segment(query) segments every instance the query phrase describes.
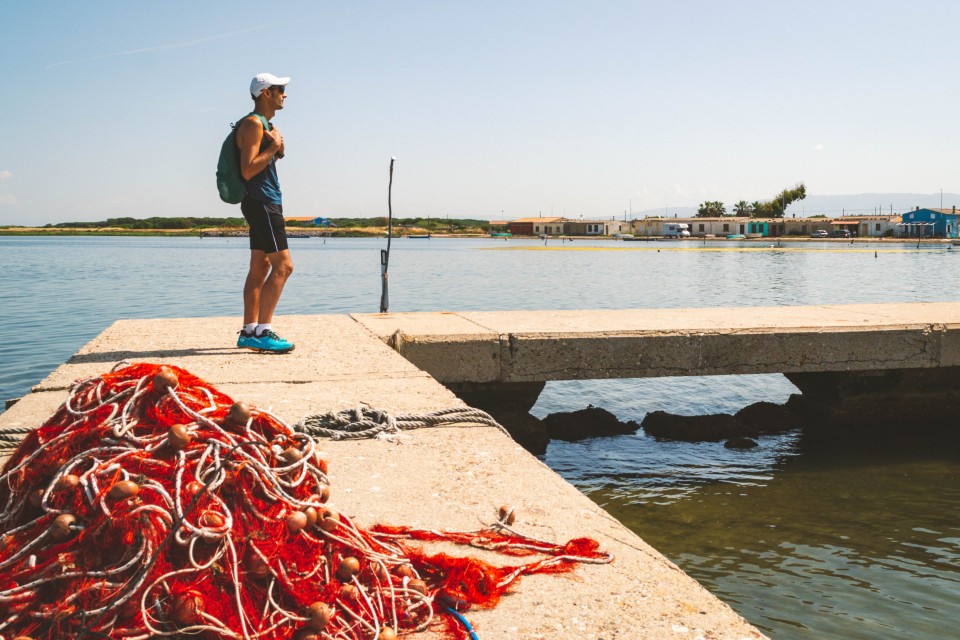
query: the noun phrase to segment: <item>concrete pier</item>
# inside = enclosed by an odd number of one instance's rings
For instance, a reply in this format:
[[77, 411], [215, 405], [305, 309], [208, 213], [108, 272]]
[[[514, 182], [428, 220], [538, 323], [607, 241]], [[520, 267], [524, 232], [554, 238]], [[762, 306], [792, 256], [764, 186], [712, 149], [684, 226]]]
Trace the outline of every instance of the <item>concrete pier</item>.
[[554, 380], [775, 373], [784, 373], [803, 393], [793, 408], [821, 427], [835, 427], [857, 422], [871, 425], [908, 423], [920, 419], [925, 425], [953, 425], [960, 408], [960, 389], [956, 383], [960, 367], [960, 303], [887, 304], [590, 311], [525, 311], [359, 315], [354, 317], [418, 366], [480, 407], [511, 423], [515, 437], [535, 448], [544, 446], [543, 425], [525, 422], [526, 414], [514, 408], [535, 403], [538, 385]]
[[770, 373], [806, 373], [924, 369], [960, 366], [960, 302], [941, 303], [878, 304], [587, 311], [530, 311], [382, 314], [354, 315], [355, 319], [397, 349], [407, 359], [442, 382], [499, 383], [538, 382], [557, 380]]
[[[500, 431], [490, 427], [424, 429], [413, 431], [399, 445], [381, 441], [326, 442], [324, 448], [333, 486], [332, 504], [365, 526], [378, 522], [439, 529], [472, 530], [494, 521], [499, 505], [512, 504], [518, 512], [517, 528], [534, 537], [557, 540], [589, 535], [617, 557], [611, 565], [581, 565], [573, 573], [560, 576], [540, 575], [525, 577], [495, 609], [470, 611], [468, 615], [483, 640], [567, 638], [610, 640], [705, 638], [739, 640], [764, 636], [683, 572]], [[231, 397], [270, 409], [292, 423], [306, 415], [366, 405], [395, 413], [431, 412], [464, 405], [460, 399], [386, 343], [400, 329], [409, 330], [411, 321], [436, 323], [438, 336], [463, 335], [464, 325], [483, 338], [448, 352], [450, 361], [481, 350], [484, 358], [459, 363], [460, 380], [496, 381], [502, 361], [500, 333], [453, 314], [403, 316], [285, 316], [276, 323], [298, 347], [292, 354], [272, 356], [235, 349], [236, 318], [129, 320], [115, 323], [35, 387], [34, 391], [0, 416], [0, 430], [40, 425], [65, 398], [65, 391], [74, 380], [101, 374], [122, 359], [177, 364], [212, 383]], [[442, 341], [430, 348], [438, 358], [445, 352]]]

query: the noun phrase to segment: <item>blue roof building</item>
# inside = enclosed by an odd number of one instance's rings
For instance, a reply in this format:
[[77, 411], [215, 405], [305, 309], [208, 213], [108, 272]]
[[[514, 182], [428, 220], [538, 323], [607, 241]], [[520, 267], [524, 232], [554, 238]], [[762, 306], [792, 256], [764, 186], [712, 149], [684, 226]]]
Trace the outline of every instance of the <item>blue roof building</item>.
[[922, 238], [959, 238], [958, 223], [960, 219], [955, 207], [951, 209], [918, 209], [903, 214], [901, 223], [897, 225], [899, 237]]

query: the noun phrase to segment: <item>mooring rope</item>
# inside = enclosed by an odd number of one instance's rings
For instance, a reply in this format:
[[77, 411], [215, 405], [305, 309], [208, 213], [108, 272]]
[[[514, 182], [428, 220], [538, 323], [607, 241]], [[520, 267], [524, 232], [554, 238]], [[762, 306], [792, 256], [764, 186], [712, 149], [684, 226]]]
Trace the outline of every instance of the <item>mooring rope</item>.
[[0, 455], [4, 455], [8, 452], [14, 451], [23, 439], [23, 437], [34, 429], [27, 427], [10, 427], [0, 431]]
[[494, 427], [509, 436], [508, 431], [486, 412], [471, 407], [446, 409], [430, 413], [393, 415], [385, 411], [362, 407], [354, 409], [307, 416], [293, 426], [294, 430], [316, 438], [325, 438], [334, 440], [363, 439], [395, 435], [410, 430], [431, 427], [466, 427], [487, 426]]

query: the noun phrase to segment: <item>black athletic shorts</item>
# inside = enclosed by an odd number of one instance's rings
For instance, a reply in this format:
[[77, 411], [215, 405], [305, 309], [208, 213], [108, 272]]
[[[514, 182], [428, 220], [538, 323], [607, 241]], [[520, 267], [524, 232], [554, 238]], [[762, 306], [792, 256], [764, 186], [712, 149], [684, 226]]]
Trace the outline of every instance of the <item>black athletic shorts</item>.
[[249, 226], [250, 250], [261, 250], [268, 254], [288, 249], [288, 244], [282, 210], [282, 205], [262, 203], [247, 195], [241, 202], [241, 210]]

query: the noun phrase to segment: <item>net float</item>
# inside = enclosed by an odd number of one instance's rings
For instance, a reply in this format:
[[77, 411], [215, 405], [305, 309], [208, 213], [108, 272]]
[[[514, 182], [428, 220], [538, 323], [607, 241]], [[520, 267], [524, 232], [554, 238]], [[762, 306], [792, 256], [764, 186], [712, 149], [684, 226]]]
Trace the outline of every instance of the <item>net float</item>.
[[508, 526], [514, 524], [515, 520], [515, 511], [513, 507], [509, 505], [502, 505], [498, 511], [498, 518], [499, 522], [508, 525]]
[[233, 403], [230, 408], [227, 417], [228, 421], [240, 426], [244, 425], [249, 421], [251, 413], [250, 407], [244, 401], [238, 401]]
[[73, 490], [80, 484], [80, 480], [78, 476], [74, 474], [67, 474], [60, 477], [53, 488], [56, 493], [61, 493]]
[[113, 499], [122, 500], [136, 496], [140, 491], [140, 486], [135, 482], [128, 480], [123, 480], [116, 483], [108, 492], [108, 496]]
[[265, 578], [272, 574], [269, 566], [259, 555], [254, 553], [249, 556], [246, 562], [247, 573], [253, 577], [259, 579]]
[[28, 496], [28, 501], [31, 506], [36, 509], [40, 509], [42, 504], [43, 496], [46, 490], [39, 488], [30, 492]]
[[182, 450], [187, 448], [192, 441], [193, 437], [189, 432], [186, 426], [182, 424], [175, 424], [168, 430], [167, 443], [173, 450]]
[[51, 537], [56, 541], [65, 541], [73, 535], [73, 529], [76, 519], [72, 514], [66, 513], [56, 517], [51, 524], [48, 530]]
[[303, 454], [296, 446], [290, 446], [281, 453], [280, 456], [288, 465], [296, 463], [302, 460]]
[[360, 569], [360, 564], [356, 557], [345, 557], [337, 567], [336, 574], [337, 579], [342, 582], [349, 582]]
[[217, 529], [221, 528], [225, 525], [226, 521], [223, 515], [214, 511], [206, 511], [201, 515], [200, 522], [201, 526], [208, 528]]
[[339, 591], [339, 596], [340, 598], [349, 602], [357, 602], [360, 598], [360, 593], [358, 588], [352, 584], [343, 584]]
[[307, 527], [311, 528], [315, 526], [319, 517], [316, 508], [311, 506], [303, 508], [303, 512], [307, 519]]
[[409, 581], [407, 587], [412, 590], [416, 591], [424, 595], [427, 595], [428, 589], [425, 581], [418, 579], [414, 579]]
[[334, 516], [329, 516], [322, 519], [320, 523], [320, 527], [323, 531], [328, 532], [332, 532], [339, 528], [340, 524], [339, 520]]
[[174, 621], [181, 625], [190, 625], [199, 621], [201, 617], [200, 615], [203, 610], [203, 600], [198, 594], [190, 593], [176, 595], [173, 600], [171, 615]]
[[288, 531], [292, 534], [297, 534], [308, 525], [308, 515], [302, 511], [295, 511], [287, 515], [286, 520], [286, 524]]
[[371, 562], [367, 569], [368, 573], [381, 582], [389, 582], [390, 576], [385, 566], [379, 562]]
[[399, 577], [404, 578], [408, 578], [412, 579], [417, 577], [415, 571], [411, 565], [407, 564], [401, 564], [395, 568], [395, 572]]
[[319, 632], [324, 630], [330, 621], [331, 613], [330, 607], [325, 602], [316, 602], [307, 607], [306, 614], [307, 619], [306, 626], [311, 630]]
[[328, 506], [324, 506], [319, 508], [318, 509], [318, 514], [320, 518], [337, 518], [337, 512]]
[[398, 636], [396, 632], [390, 627], [382, 627], [377, 637], [377, 640], [396, 640]]
[[178, 386], [179, 382], [178, 378], [175, 372], [166, 367], [162, 367], [158, 373], [154, 377], [152, 381], [152, 390], [160, 394], [165, 394], [168, 389], [174, 389]]
[[201, 493], [204, 489], [204, 484], [195, 480], [188, 483], [185, 488], [187, 493], [194, 495]]
[[324, 485], [320, 490], [318, 496], [321, 503], [325, 503], [329, 500], [330, 496], [330, 489], [329, 485]]

